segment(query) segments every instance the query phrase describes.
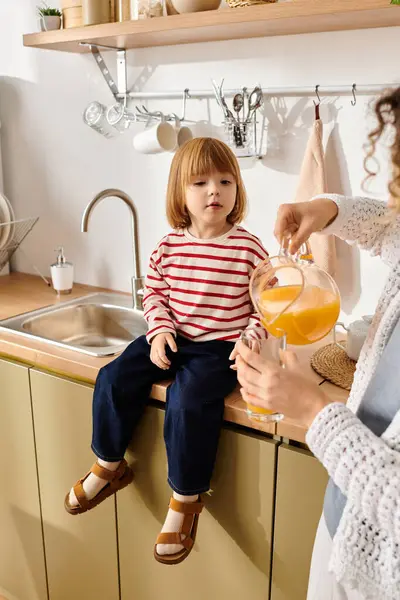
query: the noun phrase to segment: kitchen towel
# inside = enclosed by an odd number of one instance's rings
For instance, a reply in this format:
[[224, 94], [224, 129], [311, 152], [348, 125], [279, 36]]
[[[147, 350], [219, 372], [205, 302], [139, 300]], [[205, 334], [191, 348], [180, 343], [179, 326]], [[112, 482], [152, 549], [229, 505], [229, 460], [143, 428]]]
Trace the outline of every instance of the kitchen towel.
[[[327, 193], [327, 189], [323, 140], [323, 124], [321, 120], [317, 118], [314, 123], [307, 146], [300, 173], [298, 187], [295, 198], [296, 202], [308, 201], [318, 194]], [[313, 234], [310, 238], [310, 245], [312, 254], [315, 262], [319, 267], [327, 272], [334, 277], [336, 270], [336, 254], [335, 239], [334, 235], [324, 236]]]

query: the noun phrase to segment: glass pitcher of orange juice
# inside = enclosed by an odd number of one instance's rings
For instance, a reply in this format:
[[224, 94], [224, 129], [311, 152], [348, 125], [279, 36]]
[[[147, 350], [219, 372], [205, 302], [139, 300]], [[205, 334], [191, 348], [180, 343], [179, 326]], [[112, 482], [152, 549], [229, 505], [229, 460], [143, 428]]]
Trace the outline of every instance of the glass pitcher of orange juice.
[[287, 344], [300, 345], [311, 344], [323, 338], [331, 331], [337, 320], [340, 312], [340, 294], [336, 284], [332, 277], [313, 262], [311, 254], [305, 248], [293, 257], [281, 248], [279, 255], [265, 260], [258, 265], [253, 273], [250, 283], [250, 294], [254, 305], [260, 315], [263, 326], [270, 334], [279, 337], [285, 332]]
[[[273, 338], [274, 348], [285, 349], [286, 344], [301, 345], [311, 344], [325, 337], [334, 327], [340, 312], [340, 293], [333, 278], [314, 263], [307, 243], [294, 258], [281, 248], [279, 255], [260, 262], [253, 273], [250, 283], [250, 295], [264, 327]], [[259, 421], [280, 421], [284, 416], [248, 403], [247, 412], [250, 418]]]

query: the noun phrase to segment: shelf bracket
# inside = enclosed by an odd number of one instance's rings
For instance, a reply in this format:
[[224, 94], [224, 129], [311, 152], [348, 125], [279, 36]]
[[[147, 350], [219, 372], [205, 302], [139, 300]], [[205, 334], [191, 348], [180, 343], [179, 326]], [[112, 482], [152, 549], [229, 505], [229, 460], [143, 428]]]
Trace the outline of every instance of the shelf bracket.
[[[106, 82], [116, 101], [120, 102], [121, 95], [126, 99], [127, 87], [126, 54], [125, 49], [88, 43], [89, 42], [81, 42], [80, 45], [90, 48], [93, 57], [98, 67]], [[117, 84], [114, 80], [109, 70], [99, 49], [113, 50], [117, 52]]]

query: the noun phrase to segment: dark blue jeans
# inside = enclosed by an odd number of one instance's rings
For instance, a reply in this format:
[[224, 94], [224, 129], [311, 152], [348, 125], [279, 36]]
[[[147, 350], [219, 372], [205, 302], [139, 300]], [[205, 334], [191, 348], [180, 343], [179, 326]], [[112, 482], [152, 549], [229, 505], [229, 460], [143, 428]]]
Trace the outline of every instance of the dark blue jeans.
[[225, 396], [232, 392], [237, 382], [236, 373], [230, 369], [229, 355], [234, 347], [233, 343], [224, 341], [192, 342], [177, 336], [178, 353], [167, 350], [167, 354], [172, 364], [168, 372], [160, 369], [150, 361], [150, 347], [144, 335], [129, 345], [119, 357], [100, 370], [96, 382], [93, 401], [93, 432], [92, 449], [99, 458], [108, 461], [117, 461], [122, 459], [132, 437], [133, 432], [142, 415], [153, 384], [168, 377], [174, 377], [173, 383], [168, 387], [164, 431], [168, 462], [168, 481], [173, 490], [184, 495], [192, 495], [209, 490], [223, 417]]

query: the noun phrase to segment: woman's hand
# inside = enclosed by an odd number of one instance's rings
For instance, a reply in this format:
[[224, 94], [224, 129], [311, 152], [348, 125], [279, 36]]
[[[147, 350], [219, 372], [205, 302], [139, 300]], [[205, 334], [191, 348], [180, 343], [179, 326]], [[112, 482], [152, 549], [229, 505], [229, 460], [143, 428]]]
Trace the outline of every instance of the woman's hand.
[[168, 345], [173, 352], [177, 352], [177, 346], [173, 335], [169, 333], [161, 333], [152, 338], [151, 345], [150, 358], [153, 363], [161, 369], [165, 370], [169, 369], [171, 365], [171, 361], [166, 357], [165, 347], [168, 343]]
[[311, 201], [288, 204], [284, 204], [279, 207], [275, 225], [274, 234], [279, 243], [290, 238], [289, 250], [292, 254], [296, 253], [304, 242], [306, 242], [312, 233], [322, 230], [335, 219], [338, 213], [338, 208], [335, 202], [329, 199], [318, 199]]
[[325, 406], [331, 402], [318, 385], [305, 377], [295, 353], [287, 351], [281, 353], [284, 369], [276, 362], [264, 360], [259, 354], [253, 352], [239, 341], [237, 348], [238, 354], [236, 360], [238, 379], [242, 387], [241, 392], [244, 400], [249, 403], [283, 414], [309, 428], [315, 417]]

